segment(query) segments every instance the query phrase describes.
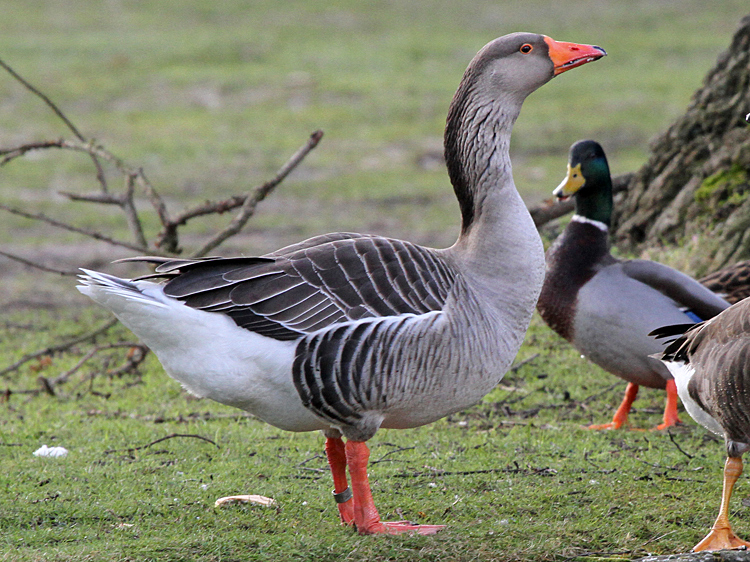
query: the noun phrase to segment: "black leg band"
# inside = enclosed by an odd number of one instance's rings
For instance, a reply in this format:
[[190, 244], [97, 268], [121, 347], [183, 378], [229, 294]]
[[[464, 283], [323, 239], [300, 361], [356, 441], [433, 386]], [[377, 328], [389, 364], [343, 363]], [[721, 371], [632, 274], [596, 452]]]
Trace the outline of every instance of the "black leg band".
[[344, 503], [350, 500], [353, 496], [350, 486], [341, 492], [337, 493], [334, 491], [332, 491], [335, 502], [338, 504]]

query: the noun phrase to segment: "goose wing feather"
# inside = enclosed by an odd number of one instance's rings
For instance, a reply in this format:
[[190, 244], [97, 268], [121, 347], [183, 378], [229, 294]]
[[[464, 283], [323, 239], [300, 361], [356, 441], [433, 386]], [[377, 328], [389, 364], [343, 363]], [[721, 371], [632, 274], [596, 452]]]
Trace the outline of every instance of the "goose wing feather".
[[159, 260], [156, 274], [166, 277], [165, 293], [194, 308], [227, 314], [241, 327], [275, 339], [291, 340], [338, 323], [361, 319], [425, 313], [442, 309], [455, 278], [455, 271], [432, 250], [401, 241], [376, 236], [343, 234], [320, 236], [260, 257], [163, 261]]
[[750, 371], [750, 301], [741, 301], [710, 320], [689, 328], [665, 349], [662, 359], [690, 364], [695, 372], [688, 384], [688, 390], [692, 399], [721, 425], [730, 441], [747, 444], [750, 440], [750, 378], [744, 375]]

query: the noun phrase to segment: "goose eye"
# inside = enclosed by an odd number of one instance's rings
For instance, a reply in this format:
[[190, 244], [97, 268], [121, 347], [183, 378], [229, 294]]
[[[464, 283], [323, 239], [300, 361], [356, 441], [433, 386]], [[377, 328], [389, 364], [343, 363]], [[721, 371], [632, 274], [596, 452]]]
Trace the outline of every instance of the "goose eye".
[[521, 46], [519, 50], [523, 53], [526, 54], [532, 51], [533, 50], [533, 46], [530, 44], [525, 44]]

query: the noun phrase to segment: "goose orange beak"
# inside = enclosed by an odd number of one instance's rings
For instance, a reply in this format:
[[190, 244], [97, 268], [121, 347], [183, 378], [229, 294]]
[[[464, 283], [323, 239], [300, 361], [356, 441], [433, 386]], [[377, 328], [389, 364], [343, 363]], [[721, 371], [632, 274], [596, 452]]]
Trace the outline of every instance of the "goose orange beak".
[[549, 37], [544, 37], [549, 49], [549, 56], [553, 63], [555, 76], [571, 69], [599, 59], [607, 54], [605, 50], [597, 46], [555, 41]]

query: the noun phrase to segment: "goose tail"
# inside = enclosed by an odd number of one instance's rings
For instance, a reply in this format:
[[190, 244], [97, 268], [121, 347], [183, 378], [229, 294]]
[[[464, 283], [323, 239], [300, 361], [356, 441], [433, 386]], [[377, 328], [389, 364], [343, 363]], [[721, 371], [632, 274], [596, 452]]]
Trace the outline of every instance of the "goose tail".
[[81, 268], [82, 273], [78, 277], [80, 284], [76, 287], [79, 291], [107, 309], [117, 312], [117, 303], [126, 304], [139, 304], [162, 308], [168, 306], [165, 300], [166, 298], [158, 285], [154, 283], [142, 282], [135, 282], [103, 273]]

